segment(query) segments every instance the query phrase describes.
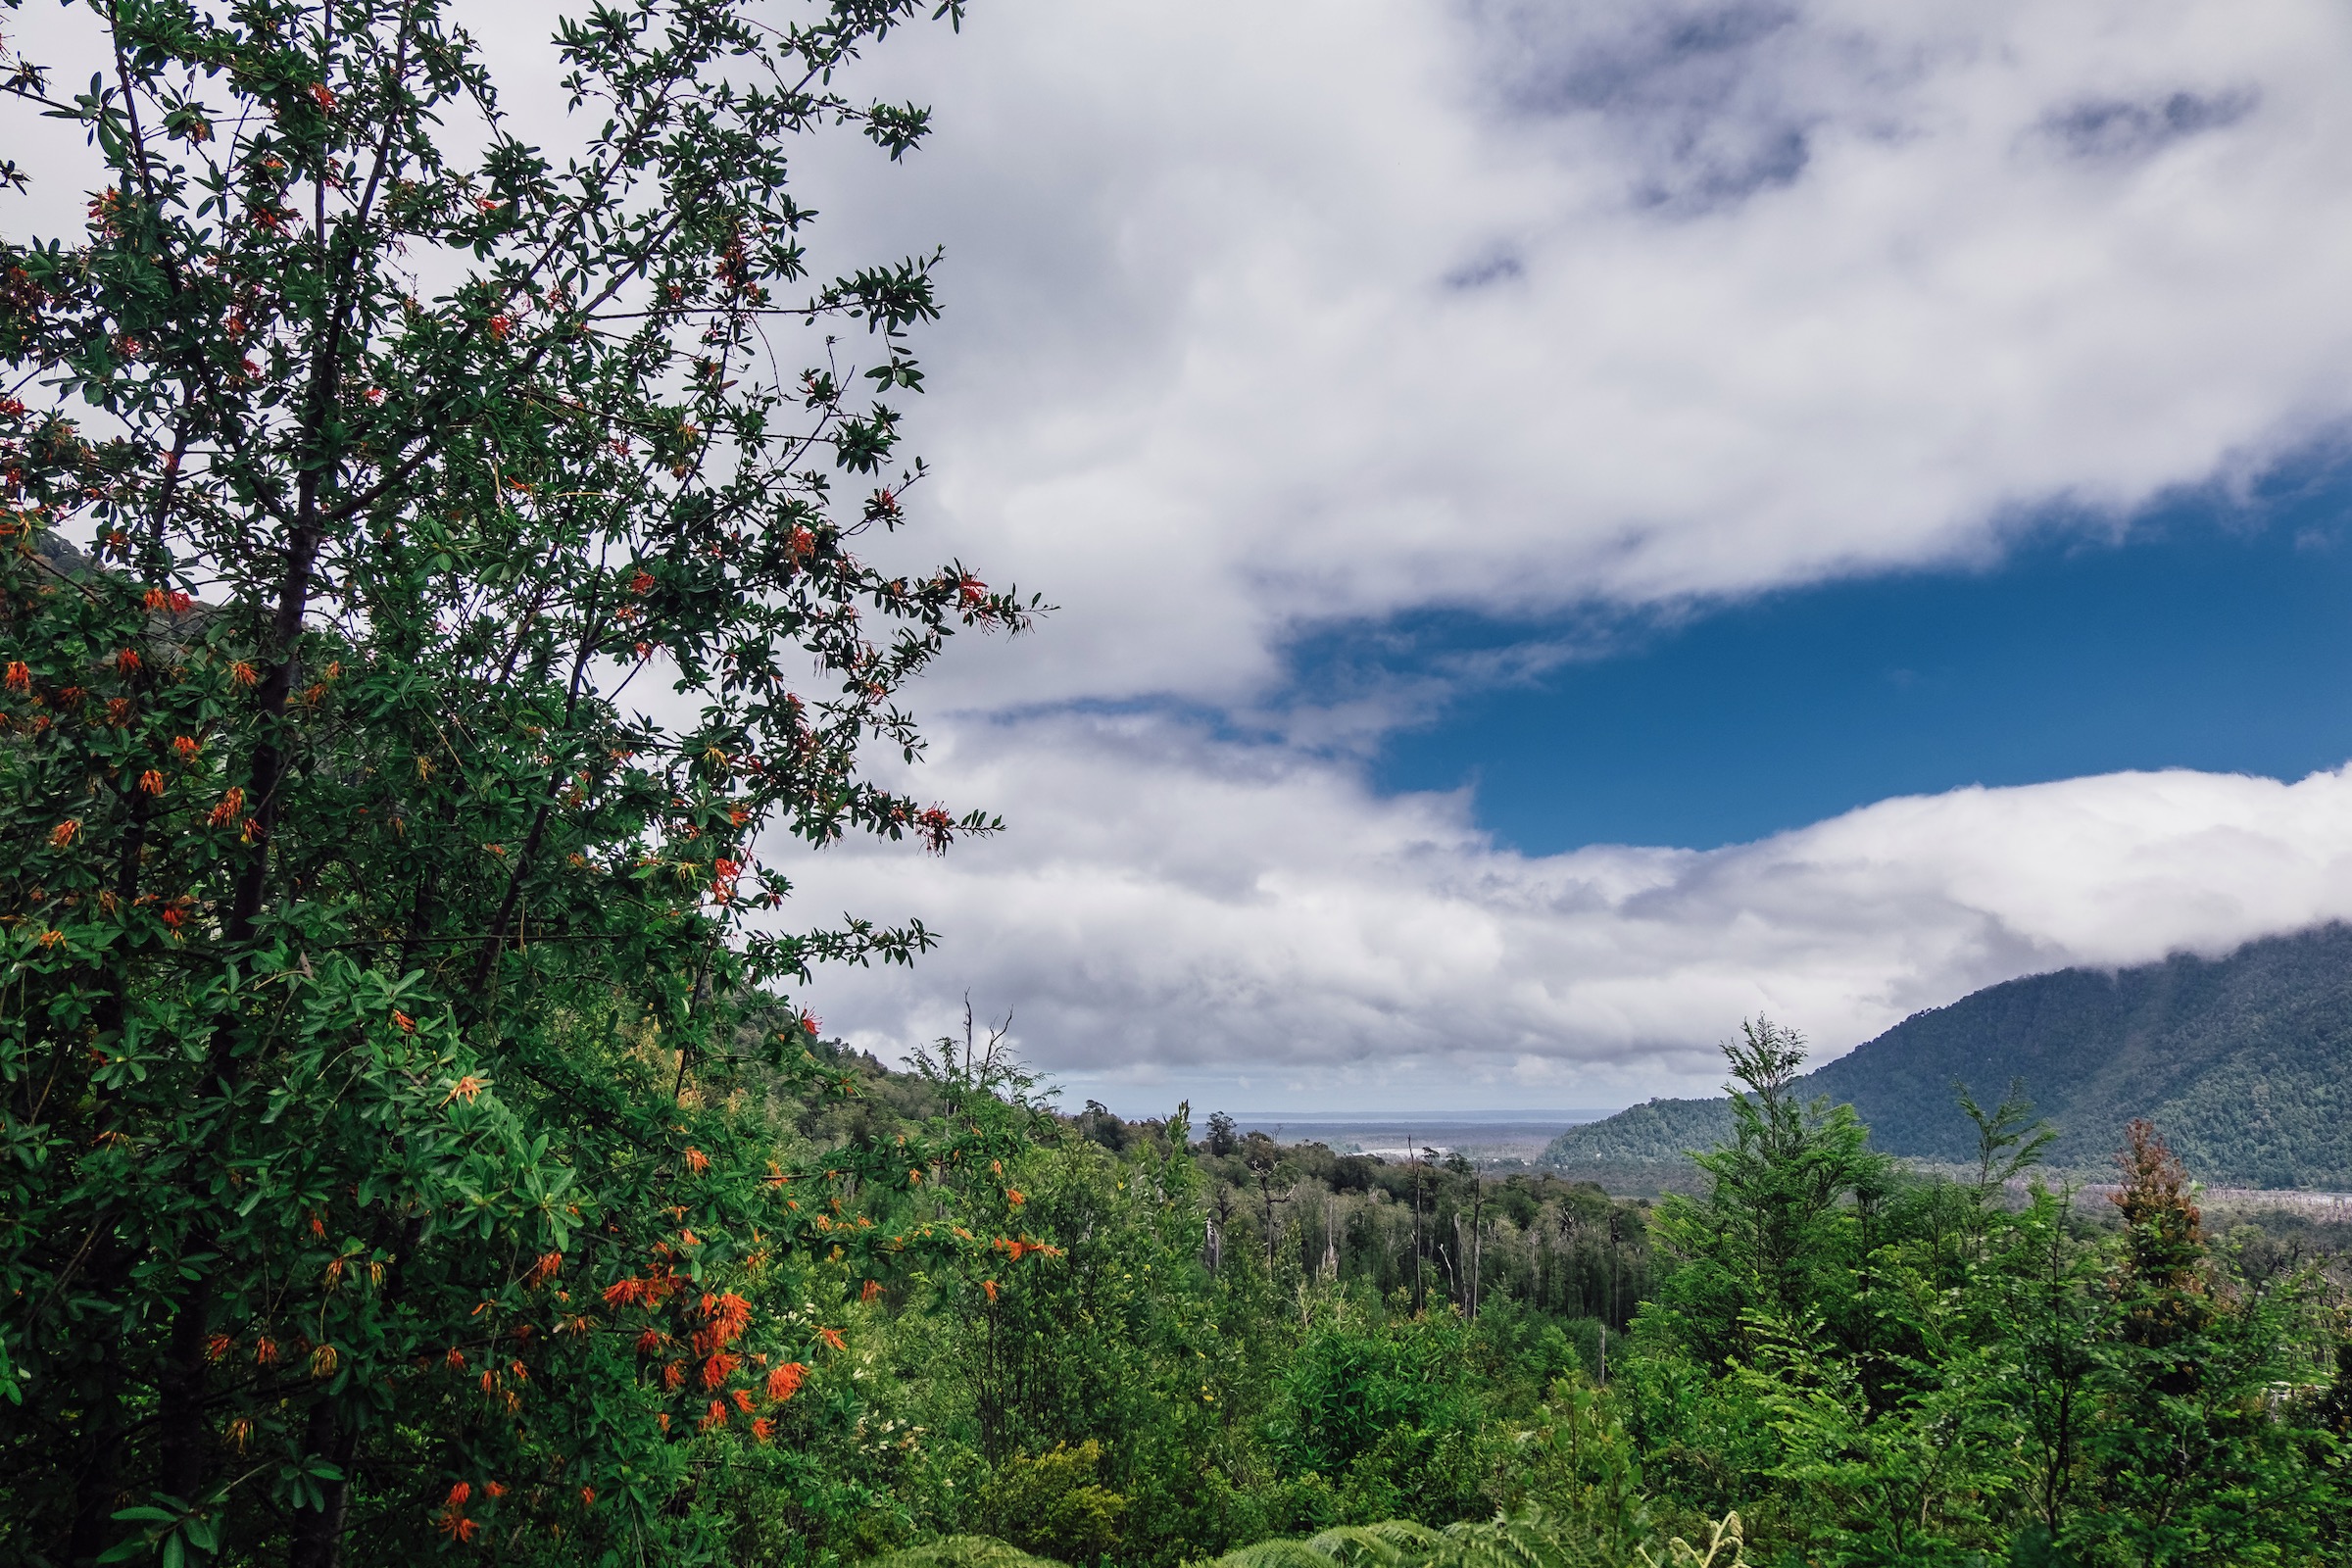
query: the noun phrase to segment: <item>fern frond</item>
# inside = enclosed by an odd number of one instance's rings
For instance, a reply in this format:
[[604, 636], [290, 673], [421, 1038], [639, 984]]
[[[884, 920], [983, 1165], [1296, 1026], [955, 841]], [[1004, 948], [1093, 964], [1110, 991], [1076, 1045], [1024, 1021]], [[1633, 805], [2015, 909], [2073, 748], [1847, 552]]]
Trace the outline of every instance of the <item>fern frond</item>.
[[1272, 1539], [1237, 1548], [1214, 1560], [1209, 1568], [1334, 1568], [1334, 1559], [1315, 1549], [1312, 1544], [1292, 1539]]
[[[1668, 1544], [1668, 1559], [1663, 1568], [1745, 1568], [1742, 1526], [1738, 1512], [1732, 1512], [1723, 1521], [1711, 1525], [1709, 1539], [1704, 1555], [1681, 1537], [1674, 1537]], [[1662, 1568], [1645, 1548], [1637, 1548], [1644, 1568]]]
[[906, 1548], [868, 1561], [862, 1568], [1064, 1568], [1054, 1560], [1034, 1556], [995, 1538], [984, 1536], [956, 1536]]

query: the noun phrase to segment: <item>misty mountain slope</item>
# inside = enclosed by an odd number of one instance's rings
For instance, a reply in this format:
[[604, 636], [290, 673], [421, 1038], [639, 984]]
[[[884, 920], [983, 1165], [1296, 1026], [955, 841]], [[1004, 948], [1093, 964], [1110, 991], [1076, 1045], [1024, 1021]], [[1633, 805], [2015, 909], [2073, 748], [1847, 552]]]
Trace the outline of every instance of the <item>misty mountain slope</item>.
[[[1852, 1102], [1883, 1150], [1917, 1157], [1960, 1161], [1974, 1156], [1974, 1130], [1956, 1107], [1951, 1084], [1961, 1079], [1988, 1105], [2016, 1077], [2061, 1136], [2049, 1152], [2054, 1165], [2096, 1168], [2121, 1142], [2123, 1125], [2135, 1115], [2151, 1116], [2200, 1180], [2223, 1185], [2352, 1187], [2352, 927], [2333, 924], [2294, 935], [2258, 941], [2217, 960], [2185, 955], [2121, 971], [2071, 969], [2006, 982], [1912, 1017], [1803, 1079], [1802, 1093]], [[1603, 1161], [1674, 1160], [1724, 1136], [1731, 1121], [1723, 1101], [1656, 1101], [1563, 1134], [1545, 1151], [1544, 1162], [1567, 1168]]]

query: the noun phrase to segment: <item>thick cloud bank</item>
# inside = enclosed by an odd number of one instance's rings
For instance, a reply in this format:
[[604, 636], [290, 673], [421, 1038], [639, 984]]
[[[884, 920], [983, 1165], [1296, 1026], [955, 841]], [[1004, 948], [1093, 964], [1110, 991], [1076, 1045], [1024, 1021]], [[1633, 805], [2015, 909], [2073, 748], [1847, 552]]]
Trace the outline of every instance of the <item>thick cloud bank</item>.
[[935, 859], [855, 847], [803, 861], [805, 907], [921, 911], [950, 941], [915, 971], [826, 976], [814, 997], [860, 1043], [888, 1052], [946, 1031], [968, 992], [980, 1011], [1014, 1010], [1019, 1044], [1034, 1061], [1135, 1114], [1182, 1091], [1257, 1104], [1603, 1105], [1715, 1082], [1714, 1043], [1758, 1008], [1800, 1027], [1835, 1054], [1913, 1011], [2008, 976], [2076, 963], [2127, 965], [2183, 948], [2216, 953], [2257, 935], [2352, 913], [2352, 770], [2280, 782], [2176, 770], [1890, 800], [1801, 830], [1710, 853], [1603, 846], [1538, 859], [1494, 849], [1470, 824], [1460, 796], [1373, 799], [1344, 771], [1269, 750], [1230, 748], [1167, 724], [1061, 719], [961, 731], [932, 769], [955, 794], [1021, 802], [1019, 832]]
[[2169, 487], [2239, 478], [2336, 428], [2352, 403], [2352, 310], [2339, 260], [2352, 252], [2352, 13], [2320, 0], [2115, 0], [1910, 9], [1850, 0], [1630, 0], [1576, 7], [1521, 0], [995, 0], [956, 38], [935, 31], [875, 57], [875, 75], [939, 107], [938, 143], [883, 180], [863, 162], [814, 170], [827, 219], [861, 244], [949, 247], [934, 396], [919, 430], [942, 477], [923, 505], [993, 569], [1043, 589], [1066, 608], [1049, 637], [954, 688], [978, 703], [1166, 693], [1231, 703], [1280, 680], [1284, 637], [1313, 622], [1444, 605], [1509, 611], [1702, 598], [1890, 567], [1988, 558], [2024, 516], [2059, 510], [2099, 530]]

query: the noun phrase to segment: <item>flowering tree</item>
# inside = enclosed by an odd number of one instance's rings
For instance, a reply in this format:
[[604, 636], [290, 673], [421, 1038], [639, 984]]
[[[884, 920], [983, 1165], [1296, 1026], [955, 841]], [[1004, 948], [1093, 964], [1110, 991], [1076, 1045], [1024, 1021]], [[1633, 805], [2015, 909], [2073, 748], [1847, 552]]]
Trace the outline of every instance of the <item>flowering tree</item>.
[[[81, 126], [109, 173], [79, 236], [0, 241], [0, 1533], [53, 1562], [211, 1553], [411, 1561], [431, 1536], [585, 1562], [613, 1543], [690, 1552], [695, 1527], [666, 1503], [711, 1443], [765, 1441], [775, 1409], [844, 1342], [810, 1271], [880, 1282], [960, 1238], [921, 1190], [945, 1171], [984, 1169], [1015, 1135], [987, 1094], [963, 1096], [926, 1143], [840, 1150], [812, 1169], [783, 1162], [763, 1091], [840, 1088], [808, 1051], [817, 1026], [776, 1000], [817, 961], [906, 961], [933, 941], [920, 924], [753, 929], [791, 890], [754, 844], [867, 832], [940, 849], [997, 824], [899, 795], [860, 773], [861, 748], [920, 749], [901, 693], [960, 629], [1020, 630], [1033, 608], [953, 563], [920, 576], [879, 570], [851, 546], [904, 520], [895, 395], [920, 389], [906, 333], [937, 313], [924, 260], [812, 279], [785, 148], [821, 127], [849, 127], [895, 160], [924, 135], [924, 112], [851, 100], [836, 73], [925, 0], [807, 0], [781, 18], [735, 0], [601, 3], [557, 34], [576, 150], [543, 153], [508, 122], [480, 54], [441, 0], [97, 0], [94, 59], [4, 62], [14, 109]], [[633, 680], [675, 688], [659, 722], [619, 706]]]

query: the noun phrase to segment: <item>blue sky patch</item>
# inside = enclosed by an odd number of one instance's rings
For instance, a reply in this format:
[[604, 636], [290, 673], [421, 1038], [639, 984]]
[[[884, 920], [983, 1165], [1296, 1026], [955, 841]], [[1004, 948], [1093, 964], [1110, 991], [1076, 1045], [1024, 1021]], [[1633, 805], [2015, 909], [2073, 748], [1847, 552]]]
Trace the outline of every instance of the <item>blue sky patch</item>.
[[2247, 505], [2208, 494], [2177, 499], [2135, 519], [2118, 544], [2051, 526], [2022, 541], [1995, 569], [1926, 572], [1840, 582], [1721, 606], [1671, 624], [1598, 626], [1587, 618], [1512, 625], [1444, 614], [1328, 637], [1301, 651], [1308, 684], [1378, 671], [1402, 681], [1565, 640], [1600, 650], [1457, 697], [1429, 721], [1390, 737], [1373, 774], [1384, 791], [1474, 788], [1479, 821], [1519, 850], [1544, 854], [1599, 841], [1713, 848], [1798, 826], [1890, 796], [2173, 766], [2295, 778], [2352, 758], [2352, 478], [2339, 470], [2281, 476]]

